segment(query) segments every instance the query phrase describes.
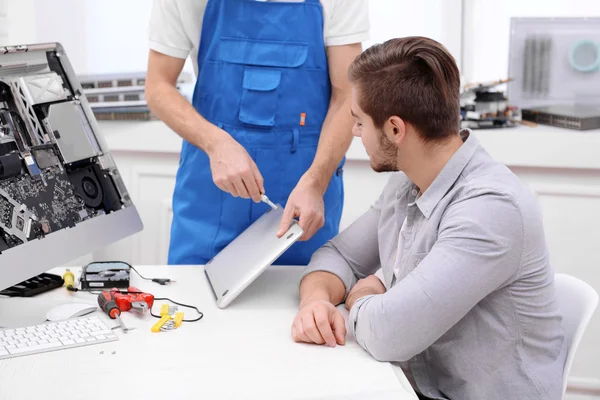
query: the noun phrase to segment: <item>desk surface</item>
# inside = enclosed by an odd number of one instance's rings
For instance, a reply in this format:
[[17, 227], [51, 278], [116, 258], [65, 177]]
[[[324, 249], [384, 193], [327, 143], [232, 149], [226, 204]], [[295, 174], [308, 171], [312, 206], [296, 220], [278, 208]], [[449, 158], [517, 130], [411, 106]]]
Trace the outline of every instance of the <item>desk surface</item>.
[[[182, 324], [181, 328], [169, 332], [151, 333], [150, 328], [157, 320], [149, 315], [142, 316], [124, 312], [123, 320], [127, 326], [137, 328], [126, 334], [116, 329], [119, 341], [0, 361], [0, 399], [62, 398], [67, 399], [102, 399], [115, 395], [128, 399], [157, 398], [180, 399], [332, 399], [417, 399], [405, 377], [387, 363], [376, 362], [350, 336], [345, 345], [334, 348], [294, 343], [290, 335], [290, 327], [297, 310], [298, 298], [297, 282], [301, 272], [297, 267], [271, 267], [225, 310], [217, 309], [201, 267], [138, 267], [140, 273], [150, 277], [169, 277], [177, 281], [168, 287], [142, 280], [132, 273], [132, 284], [159, 297], [168, 297], [179, 302], [196, 305], [205, 315], [200, 322]], [[0, 325], [19, 326], [38, 324], [49, 307], [71, 301], [96, 304], [96, 296], [82, 292], [71, 294], [61, 289], [30, 299], [14, 299], [0, 298]], [[154, 308], [156, 314], [163, 301], [156, 301]], [[186, 318], [192, 318], [194, 312], [186, 309]], [[102, 315], [111, 326], [117, 323]]]

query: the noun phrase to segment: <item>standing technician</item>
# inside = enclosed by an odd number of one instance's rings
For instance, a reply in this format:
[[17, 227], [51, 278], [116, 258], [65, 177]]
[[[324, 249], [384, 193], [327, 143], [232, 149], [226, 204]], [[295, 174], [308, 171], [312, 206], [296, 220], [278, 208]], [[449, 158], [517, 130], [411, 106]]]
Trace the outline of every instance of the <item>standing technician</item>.
[[[277, 262], [281, 264], [307, 264], [313, 252], [338, 233], [343, 204], [342, 168], [345, 154], [352, 139], [351, 91], [347, 78], [348, 67], [362, 49], [361, 43], [368, 38], [369, 25], [367, 0], [307, 0], [303, 1], [215, 0], [154, 0], [149, 30], [150, 49], [146, 87], [147, 102], [154, 113], [184, 139], [173, 199], [173, 220], [168, 264], [204, 264], [268, 209], [259, 201], [263, 192], [274, 202], [286, 205], [279, 232], [284, 234], [295, 216], [305, 232], [301, 242], [295, 243]], [[189, 54], [192, 58], [197, 77], [192, 106], [178, 91], [175, 84]]]

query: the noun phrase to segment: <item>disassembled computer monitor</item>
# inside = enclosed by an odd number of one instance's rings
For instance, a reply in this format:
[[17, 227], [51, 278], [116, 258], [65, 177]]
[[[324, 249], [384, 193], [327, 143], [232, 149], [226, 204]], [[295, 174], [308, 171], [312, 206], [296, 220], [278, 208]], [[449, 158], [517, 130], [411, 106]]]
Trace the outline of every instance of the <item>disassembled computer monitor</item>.
[[0, 290], [78, 258], [142, 230], [143, 226], [103, 137], [81, 86], [61, 45], [57, 43], [0, 47]]

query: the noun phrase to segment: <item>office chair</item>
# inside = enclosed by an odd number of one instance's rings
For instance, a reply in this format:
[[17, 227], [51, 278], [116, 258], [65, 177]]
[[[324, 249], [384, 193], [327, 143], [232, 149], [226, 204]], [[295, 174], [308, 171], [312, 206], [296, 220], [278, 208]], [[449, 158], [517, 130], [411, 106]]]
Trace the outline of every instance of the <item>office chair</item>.
[[586, 328], [598, 304], [598, 294], [590, 285], [579, 279], [566, 274], [555, 274], [555, 281], [560, 311], [563, 318], [562, 325], [567, 343], [568, 350], [563, 375], [563, 399], [566, 392], [568, 377], [577, 349]]

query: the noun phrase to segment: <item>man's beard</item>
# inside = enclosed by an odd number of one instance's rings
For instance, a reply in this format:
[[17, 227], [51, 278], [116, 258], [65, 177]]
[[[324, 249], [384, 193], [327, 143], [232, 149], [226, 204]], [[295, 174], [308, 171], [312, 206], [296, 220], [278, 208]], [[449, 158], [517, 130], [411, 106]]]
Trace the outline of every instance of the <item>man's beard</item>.
[[379, 138], [379, 148], [376, 153], [375, 157], [371, 158], [371, 165], [372, 169], [376, 172], [393, 172], [398, 171], [397, 160], [397, 148], [393, 142], [388, 139], [381, 130]]

